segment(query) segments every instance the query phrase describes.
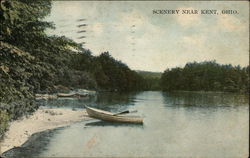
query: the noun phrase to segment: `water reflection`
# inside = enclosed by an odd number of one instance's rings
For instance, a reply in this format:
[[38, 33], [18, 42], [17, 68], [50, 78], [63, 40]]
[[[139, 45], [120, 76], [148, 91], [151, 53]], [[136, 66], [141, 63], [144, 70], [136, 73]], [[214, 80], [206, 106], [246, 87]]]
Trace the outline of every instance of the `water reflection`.
[[174, 92], [168, 93], [170, 92], [164, 92], [166, 93], [162, 93], [162, 94], [164, 98], [164, 102], [166, 106], [185, 106], [192, 107], [190, 106], [201, 107], [210, 107], [208, 106], [217, 107], [229, 107], [240, 106], [244, 106], [248, 105], [249, 101], [249, 98], [245, 95], [247, 94], [228, 93], [202, 92]]
[[[248, 104], [249, 100], [247, 95], [224, 93], [213, 93], [175, 92], [171, 93], [153, 92], [140, 92], [142, 93], [124, 94], [99, 94], [92, 106], [112, 112], [127, 110], [139, 110], [135, 115], [145, 116], [143, 126], [122, 124], [116, 124], [99, 121], [80, 122], [72, 125], [50, 136], [43, 136], [44, 140], [49, 140], [49, 143], [38, 149], [34, 149], [31, 156], [39, 157], [135, 157], [207, 157], [212, 158], [235, 157], [244, 157], [248, 154], [249, 134], [249, 108]], [[36, 140], [32, 143], [36, 144], [40, 141]], [[87, 101], [78, 101], [83, 104]], [[78, 100], [71, 104], [77, 104]], [[40, 154], [41, 148], [43, 150]], [[39, 153], [34, 152], [37, 150]]]
[[23, 145], [19, 147], [15, 147], [8, 151], [3, 153], [2, 156], [6, 157], [17, 158], [22, 158], [35, 157], [43, 152], [47, 150], [47, 147], [50, 142], [51, 144], [51, 137], [52, 137], [56, 134], [57, 134], [62, 130], [66, 128], [67, 127], [61, 127], [52, 130], [48, 130], [41, 132], [33, 134], [30, 137]]
[[38, 100], [36, 101], [39, 106], [44, 106], [52, 108], [77, 108], [81, 109], [84, 108], [84, 104], [94, 104], [96, 101], [97, 97], [95, 96], [88, 96], [90, 97], [82, 98], [69, 98], [71, 97], [66, 98], [50, 99], [44, 100], [46, 99]]
[[133, 106], [135, 98], [134, 98], [137, 93], [136, 92], [130, 93], [118, 93], [106, 92], [102, 92], [100, 93], [95, 94], [97, 95], [87, 97], [85, 98], [61, 98], [55, 99], [41, 100], [37, 100], [37, 104], [40, 106], [44, 106], [54, 108], [62, 108], [60, 107], [67, 108], [84, 108], [84, 105], [86, 105], [115, 113], [118, 112], [126, 110], [129, 106]]
[[97, 108], [108, 111], [116, 113], [117, 112], [126, 110], [128, 107], [129, 106], [134, 106], [134, 100], [137, 93], [136, 92], [130, 93], [117, 93], [108, 92], [104, 93], [100, 93], [97, 95], [97, 99], [95, 103], [90, 106]]
[[119, 127], [123, 126], [130, 127], [141, 127], [142, 129], [143, 125], [144, 124], [140, 124], [124, 123], [113, 122], [99, 121], [93, 121], [95, 122], [90, 122], [85, 124], [86, 127], [96, 126], [99, 127], [97, 126], [101, 127], [108, 126]]

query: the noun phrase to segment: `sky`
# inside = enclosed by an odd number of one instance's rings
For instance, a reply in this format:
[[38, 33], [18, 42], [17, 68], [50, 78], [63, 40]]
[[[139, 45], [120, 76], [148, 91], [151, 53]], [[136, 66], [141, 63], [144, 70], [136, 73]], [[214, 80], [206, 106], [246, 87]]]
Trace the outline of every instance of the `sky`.
[[[224, 2], [214, 1], [190, 1], [143, 1], [145, 2], [137, 1], [53, 1], [51, 14], [44, 20], [54, 22], [56, 29], [46, 31], [50, 34], [63, 35], [78, 42], [86, 42], [84, 47], [91, 50], [94, 55], [98, 55], [103, 52], [108, 51], [115, 59], [120, 60], [129, 66], [132, 70], [140, 70], [161, 72], [168, 68], [183, 67], [186, 63], [195, 61], [199, 62], [211, 60], [215, 60], [221, 64], [228, 64], [245, 66], [249, 64], [249, 1], [244, 1], [235, 2], [231, 1]], [[153, 10], [217, 10], [219, 14], [214, 15], [208, 14], [153, 14]], [[238, 14], [221, 14], [221, 10], [236, 10]], [[81, 24], [87, 24], [87, 26], [76, 27]], [[78, 33], [76, 31], [86, 30], [86, 32]], [[81, 36], [86, 36], [86, 38], [78, 39]], [[86, 19], [83, 21], [78, 21], [78, 19]]]

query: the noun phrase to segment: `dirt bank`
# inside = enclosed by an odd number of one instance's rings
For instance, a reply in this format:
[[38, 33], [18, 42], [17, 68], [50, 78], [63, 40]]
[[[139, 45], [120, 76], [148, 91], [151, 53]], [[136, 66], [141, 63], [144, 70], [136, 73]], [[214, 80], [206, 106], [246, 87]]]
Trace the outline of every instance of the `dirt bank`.
[[40, 107], [34, 114], [28, 117], [24, 117], [18, 120], [11, 122], [10, 125], [9, 129], [6, 133], [4, 138], [1, 142], [0, 147], [0, 153], [2, 153], [16, 146], [19, 146], [23, 144], [32, 134], [46, 130], [69, 125], [73, 123], [81, 121], [90, 119], [87, 115], [86, 111], [84, 110], [61, 109]]

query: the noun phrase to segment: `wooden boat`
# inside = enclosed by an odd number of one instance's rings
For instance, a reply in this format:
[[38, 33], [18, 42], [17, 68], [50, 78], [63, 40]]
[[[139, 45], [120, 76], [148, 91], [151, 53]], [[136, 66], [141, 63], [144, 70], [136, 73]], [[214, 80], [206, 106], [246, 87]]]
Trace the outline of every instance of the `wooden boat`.
[[57, 96], [60, 97], [86, 97], [90, 95], [87, 94], [73, 93], [68, 94], [66, 93], [65, 93], [58, 93]]
[[143, 118], [138, 116], [123, 116], [119, 114], [116, 114], [109, 112], [94, 108], [86, 106], [85, 105], [87, 113], [90, 117], [105, 121], [115, 122], [126, 123], [137, 123], [142, 124], [143, 122]]
[[57, 96], [60, 97], [76, 97], [76, 94], [72, 94], [62, 93], [58, 93]]
[[76, 93], [76, 96], [81, 97], [85, 97], [90, 96], [88, 94], [84, 94]]
[[39, 99], [37, 100], [42, 99], [55, 99], [58, 97], [56, 95], [44, 94], [35, 94], [36, 99]]

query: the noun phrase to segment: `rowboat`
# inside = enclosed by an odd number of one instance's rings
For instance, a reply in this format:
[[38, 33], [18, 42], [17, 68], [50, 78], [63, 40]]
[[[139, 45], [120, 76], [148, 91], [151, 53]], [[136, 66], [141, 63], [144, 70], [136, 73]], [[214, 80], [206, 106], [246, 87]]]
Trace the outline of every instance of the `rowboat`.
[[87, 94], [73, 93], [74, 94], [70, 93], [71, 94], [63, 93], [58, 93], [57, 96], [60, 97], [86, 97], [90, 95]]
[[123, 116], [119, 114], [115, 114], [107, 111], [105, 111], [98, 109], [86, 106], [85, 107], [87, 112], [90, 117], [101, 120], [106, 121], [114, 122], [127, 123], [135, 123], [142, 124], [143, 122], [143, 118], [138, 116]]
[[77, 93], [75, 94], [79, 97], [86, 97], [90, 95], [86, 94], [83, 94]]
[[73, 94], [61, 93], [58, 93], [57, 96], [60, 97], [75, 97], [77, 95]]

